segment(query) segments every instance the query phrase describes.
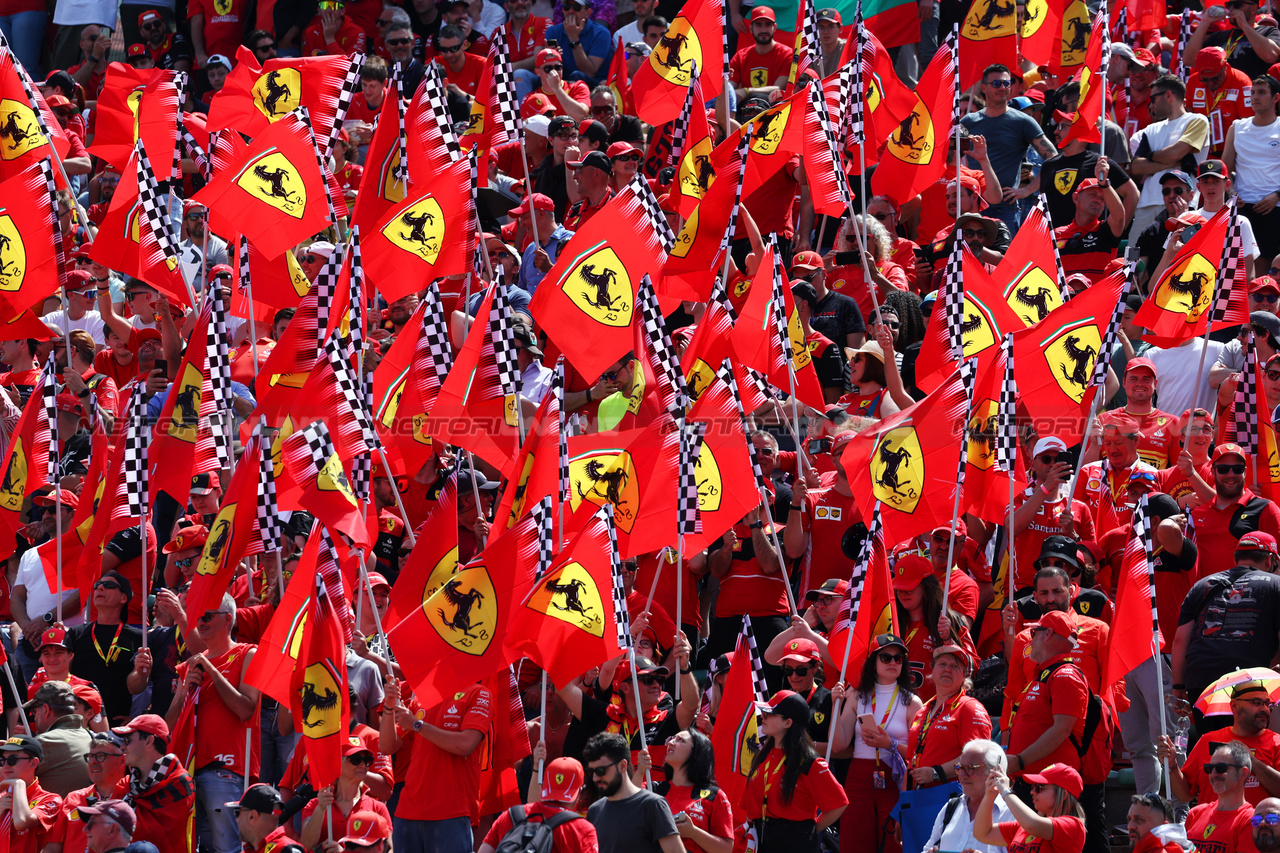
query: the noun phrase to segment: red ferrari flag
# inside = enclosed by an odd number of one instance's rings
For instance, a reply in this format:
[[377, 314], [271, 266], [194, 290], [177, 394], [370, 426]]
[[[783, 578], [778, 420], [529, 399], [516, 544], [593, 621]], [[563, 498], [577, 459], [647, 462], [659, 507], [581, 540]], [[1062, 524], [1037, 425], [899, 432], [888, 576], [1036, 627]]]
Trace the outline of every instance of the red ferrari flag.
[[439, 494], [426, 519], [420, 527], [417, 541], [392, 589], [385, 628], [389, 629], [399, 624], [415, 612], [444, 585], [445, 581], [456, 573], [459, 561], [459, 543], [457, 501], [457, 477], [451, 474], [440, 490]]
[[528, 308], [575, 369], [585, 377], [594, 377], [633, 348], [632, 320], [636, 312], [636, 294], [643, 274], [664, 264], [667, 256], [643, 202], [633, 187], [624, 187], [562, 247], [551, 270], [545, 275]]
[[227, 76], [222, 89], [211, 99], [207, 127], [210, 132], [231, 129], [253, 138], [300, 106], [306, 107], [313, 127], [324, 130], [331, 126], [339, 108], [339, 95], [352, 64], [345, 56], [329, 56], [294, 58], [273, 58], [260, 65], [251, 50], [242, 46], [237, 51], [235, 67]]
[[530, 423], [527, 436], [521, 447], [514, 469], [518, 473], [508, 481], [493, 519], [493, 526], [498, 529], [505, 529], [515, 524], [532, 507], [545, 496], [552, 496], [551, 512], [556, 513], [564, 496], [560, 489], [560, 452], [563, 415], [561, 402], [563, 384], [562, 363], [552, 378], [552, 388], [545, 396]]
[[702, 424], [702, 436], [695, 462], [700, 528], [699, 533], [685, 534], [685, 553], [695, 553], [710, 545], [760, 503], [756, 486], [745, 431], [734, 394], [726, 382], [717, 380], [706, 388], [688, 415], [689, 425]]
[[311, 130], [296, 114], [281, 119], [259, 134], [249, 149], [228, 168], [218, 173], [193, 199], [209, 208], [211, 228], [221, 233], [242, 233], [269, 258], [275, 258], [301, 241], [325, 229], [330, 224], [330, 205], [326, 180], [321, 171]]
[[583, 672], [619, 655], [613, 592], [613, 553], [605, 510], [601, 508], [594, 512], [552, 564], [549, 570], [530, 585], [514, 609], [506, 641], [514, 657], [527, 656], [544, 669], [555, 684], [569, 684]]
[[685, 123], [685, 133], [682, 150], [676, 163], [676, 174], [670, 192], [678, 200], [674, 202], [683, 219], [689, 217], [715, 181], [718, 170], [712, 162], [714, 141], [703, 105], [705, 101], [702, 95], [701, 78], [698, 74], [691, 82], [689, 103], [691, 107]]
[[966, 91], [981, 79], [983, 69], [992, 64], [998, 63], [1010, 68], [1018, 68], [1017, 27], [1016, 7], [1011, 3], [1002, 3], [998, 0], [979, 0], [971, 4], [967, 13], [960, 25], [960, 88]]
[[[726, 178], [721, 182], [709, 173], [706, 177], [707, 190], [689, 211], [669, 255], [657, 285], [664, 296], [705, 302], [716, 284], [724, 253], [731, 243], [741, 198], [746, 152], [746, 138], [742, 137], [730, 160], [713, 170]], [[691, 196], [683, 196], [681, 200], [689, 200]], [[701, 187], [702, 176], [697, 180]]]
[[513, 659], [505, 646], [514, 614], [533, 584], [538, 551], [538, 528], [530, 516], [509, 530], [499, 533], [481, 552], [445, 580], [442, 586], [389, 632], [388, 638], [406, 677], [424, 707], [432, 707], [506, 665]]
[[1067, 133], [1059, 143], [1060, 148], [1071, 141], [1078, 139], [1087, 143], [1100, 143], [1100, 123], [1105, 105], [1107, 82], [1106, 22], [1100, 15], [1092, 30], [1080, 77], [1080, 94], [1077, 104], [1077, 111], [1071, 116], [1071, 123]]
[[1043, 319], [1062, 303], [1058, 284], [1060, 264], [1053, 236], [1053, 229], [1045, 209], [1037, 204], [1019, 227], [1003, 258], [991, 275], [995, 283], [1002, 287], [1005, 301], [1026, 327]]
[[606, 78], [606, 84], [612, 92], [618, 112], [625, 115], [636, 115], [635, 99], [629, 82], [628, 53], [621, 37], [619, 36]]
[[[287, 308], [297, 308], [310, 289], [311, 283], [292, 252], [286, 252], [274, 259], [268, 259], [253, 243], [248, 243], [248, 269], [243, 269], [242, 252], [237, 252], [232, 260], [233, 273], [236, 283], [231, 304], [232, 315], [248, 318], [250, 311], [259, 323], [270, 323], [278, 311]], [[247, 280], [251, 280], [252, 300], [248, 289], [245, 285]], [[260, 337], [266, 329], [259, 327]], [[232, 241], [238, 243], [245, 237]]]
[[1165, 642], [1160, 632], [1156, 606], [1156, 596], [1152, 558], [1152, 523], [1158, 525], [1160, 520], [1149, 515], [1147, 497], [1143, 495], [1135, 512], [1130, 538], [1125, 546], [1117, 588], [1115, 610], [1111, 623], [1114, 629], [1110, 637], [1101, 682], [1104, 693], [1138, 666], [1152, 657]]
[[309, 620], [312, 602], [317, 590], [319, 553], [322, 536], [317, 525], [307, 540], [295, 571], [286, 588], [244, 676], [245, 683], [251, 684], [281, 703], [292, 705], [294, 694], [293, 677], [303, 644], [303, 628]]
[[347, 740], [350, 720], [345, 643], [337, 607], [348, 607], [345, 601], [333, 602], [323, 583], [317, 578], [314, 596], [304, 630], [302, 665], [294, 669], [291, 709], [302, 737], [298, 747], [304, 750], [313, 786], [327, 786], [333, 784], [341, 773], [342, 752]]
[[715, 759], [716, 784], [729, 796], [731, 804], [738, 802], [745, 787], [760, 740], [760, 719], [756, 703], [765, 701], [763, 670], [748, 616], [743, 616], [744, 626], [734, 651], [729, 657], [729, 668], [711, 737]]
[[[960, 511], [970, 512], [997, 525], [1006, 523], [1011, 494], [1020, 494], [1027, 486], [1025, 465], [1017, 450], [1016, 420], [1017, 416], [1011, 335], [1006, 334], [994, 359], [988, 368], [977, 375], [967, 431], [966, 471], [964, 481], [964, 502]], [[1012, 476], [1013, 491], [1009, 485]]]
[[847, 447], [842, 460], [864, 516], [868, 516], [871, 502], [880, 502], [886, 542], [896, 543], [950, 523], [960, 455], [969, 404], [959, 370], [920, 401], [859, 434]]
[[461, 159], [432, 177], [431, 182], [388, 210], [371, 233], [362, 236], [364, 267], [370, 279], [388, 302], [422, 290], [434, 279], [469, 272], [474, 259], [475, 217], [471, 194], [470, 162], [466, 159]]
[[202, 425], [202, 413], [207, 417], [206, 405], [212, 393], [207, 367], [207, 342], [212, 310], [212, 300], [208, 300], [198, 318], [159, 417], [153, 429], [148, 457], [152, 505], [160, 490], [185, 507], [199, 448], [203, 441], [208, 458], [200, 461], [215, 463], [209, 467], [201, 466], [199, 474], [217, 467], [207, 419]]
[[48, 107], [43, 97], [32, 85], [26, 71], [19, 65], [11, 50], [0, 50], [0, 178], [9, 178], [50, 154], [48, 147], [51, 141], [59, 158], [65, 157], [70, 148], [70, 143], [55, 115]]
[[374, 133], [366, 151], [363, 176], [352, 213], [352, 227], [359, 227], [362, 234], [370, 234], [391, 207], [404, 200], [408, 192], [409, 182], [406, 129], [406, 101], [397, 95], [399, 82], [392, 77], [388, 82]]
[[723, 0], [687, 0], [681, 10], [635, 75], [632, 84], [638, 117], [656, 127], [675, 119], [682, 109], [695, 67], [704, 80], [703, 96], [708, 99], [719, 97], [723, 88], [723, 77], [727, 72], [723, 30], [725, 17]]
[[27, 496], [49, 485], [49, 455], [50, 433], [42, 390], [45, 382], [53, 382], [52, 375], [47, 375], [36, 385], [22, 411], [3, 458], [3, 477], [0, 481], [0, 531], [5, 531], [0, 538], [0, 551], [7, 557], [14, 549], [14, 536], [22, 526], [21, 522]]
[[286, 497], [292, 490], [297, 496], [296, 501], [330, 530], [344, 534], [355, 546], [368, 549], [370, 543], [367, 527], [347, 475], [330, 438], [325, 422], [316, 422], [284, 439], [281, 448], [283, 466], [278, 484], [281, 506], [286, 506]]
[[[11, 320], [29, 308], [41, 309], [44, 299], [57, 294], [59, 286], [58, 258], [54, 236], [59, 233], [56, 216], [49, 190], [50, 171], [46, 162], [33, 164], [0, 183], [0, 300]], [[0, 139], [0, 150], [8, 146]]]
[[448, 329], [436, 284], [432, 282], [419, 306], [374, 371], [374, 425], [396, 473], [405, 476], [416, 474], [436, 452], [426, 423], [440, 388], [452, 364], [451, 348], [441, 344], [448, 341]]
[[899, 634], [895, 596], [892, 587], [893, 573], [889, 565], [886, 542], [890, 534], [883, 527], [882, 505], [878, 503], [873, 507], [868, 533], [850, 581], [848, 593], [842, 602], [828, 644], [830, 656], [838, 667], [845, 659], [845, 648], [849, 647], [849, 661], [845, 668], [846, 679], [852, 673], [859, 672], [867, 656], [874, 650], [873, 641], [876, 636], [883, 633]]
[[926, 188], [941, 179], [946, 167], [947, 140], [952, 128], [951, 121], [956, 94], [954, 57], [950, 46], [940, 45], [915, 90], [915, 104], [911, 112], [888, 138], [871, 181], [871, 188], [874, 193], [888, 195], [901, 205], [917, 196]]
[[159, 69], [135, 69], [117, 61], [108, 66], [103, 85], [97, 100], [93, 141], [89, 148], [90, 153], [105, 160], [124, 173], [137, 141], [141, 140], [151, 162], [159, 168], [159, 180], [168, 180], [173, 163], [180, 113], [179, 93], [174, 80], [177, 72]]

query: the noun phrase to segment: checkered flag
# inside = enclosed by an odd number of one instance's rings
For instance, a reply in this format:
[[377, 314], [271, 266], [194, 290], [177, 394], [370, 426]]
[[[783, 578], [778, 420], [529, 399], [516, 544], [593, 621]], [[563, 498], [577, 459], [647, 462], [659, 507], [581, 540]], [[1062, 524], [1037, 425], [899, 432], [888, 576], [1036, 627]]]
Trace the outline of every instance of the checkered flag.
[[[176, 194], [181, 187], [181, 162], [183, 150], [183, 141], [181, 135], [181, 110], [179, 109], [177, 122], [178, 132], [175, 136], [173, 152], [168, 173], [164, 178], [167, 190]], [[175, 88], [176, 101], [180, 105], [184, 99], [184, 93], [188, 80], [188, 75], [184, 72], [176, 72], [172, 81]]]
[[332, 174], [328, 167], [328, 141], [326, 140], [324, 150], [311, 122], [309, 110], [306, 106], [299, 106], [293, 112], [307, 127], [313, 144], [313, 148], [320, 174], [324, 180], [326, 189], [324, 194], [327, 206], [330, 223], [336, 223], [337, 218], [331, 189], [335, 184]]
[[1210, 314], [1210, 328], [1223, 321], [1230, 302], [1232, 289], [1236, 276], [1242, 253], [1242, 241], [1237, 202], [1239, 196], [1232, 196], [1229, 202], [1228, 224], [1215, 284], [1215, 298]]
[[636, 299], [641, 311], [642, 321], [652, 357], [652, 366], [660, 373], [660, 378], [670, 390], [671, 398], [664, 401], [671, 417], [680, 417], [688, 408], [691, 402], [678, 357], [664, 327], [664, 320], [650, 276], [646, 273], [643, 278]]
[[433, 114], [437, 126], [449, 153], [451, 161], [457, 161], [463, 154], [449, 115], [444, 85], [440, 77], [439, 67], [437, 63], [432, 62], [425, 65], [423, 80], [421, 85], [424, 90], [427, 102]]
[[841, 202], [846, 208], [852, 205], [851, 192], [847, 182], [847, 176], [842, 166], [842, 161], [836, 141], [834, 127], [828, 109], [822, 81], [816, 81], [809, 86], [811, 106], [814, 112], [818, 115], [825, 142], [835, 175]]
[[1236, 387], [1234, 400], [1236, 441], [1248, 454], [1256, 454], [1258, 450], [1258, 440], [1257, 427], [1259, 410], [1256, 378], [1258, 357], [1254, 333], [1250, 328], [1244, 347], [1245, 363]]
[[317, 301], [317, 353], [323, 352], [325, 345], [332, 307], [345, 255], [344, 244], [336, 244], [332, 253], [317, 274], [314, 284]]
[[658, 200], [642, 172], [637, 172], [628, 186], [640, 201], [655, 232], [665, 252], [669, 252], [674, 245], [676, 237], [659, 205]]
[[[1147, 571], [1147, 580], [1150, 593], [1150, 598], [1153, 634], [1153, 638], [1159, 635], [1158, 608], [1157, 606], [1151, 523], [1149, 517], [1148, 495], [1144, 494], [1140, 497], [1133, 514], [1133, 529], [1135, 538], [1141, 545], [1144, 551]], [[1191, 514], [1187, 512], [1186, 517], [1190, 523]]]
[[[352, 458], [352, 480], [353, 492], [359, 501], [367, 501], [371, 493], [373, 454], [379, 451], [375, 448], [368, 453], [361, 453]], [[365, 413], [373, 410], [373, 372], [369, 369], [360, 376], [360, 387], [362, 398], [365, 404]], [[376, 431], [373, 438], [377, 439]]]
[[174, 232], [167, 205], [162, 204], [159, 183], [141, 140], [135, 142], [135, 152], [137, 171], [138, 191], [147, 222], [158, 245], [165, 257], [177, 264], [178, 258], [178, 241]]
[[568, 429], [565, 416], [564, 403], [564, 355], [558, 357], [551, 384], [551, 391], [556, 396], [559, 423], [558, 452], [558, 492], [560, 500], [568, 500], [572, 494], [567, 447]]
[[147, 396], [144, 385], [136, 385], [130, 397], [129, 413], [125, 433], [122, 464], [129, 516], [141, 518], [149, 503], [148, 446], [151, 436], [147, 416]]
[[1012, 478], [1015, 472], [1017, 459], [1017, 418], [1016, 407], [1017, 387], [1014, 381], [1014, 362], [1012, 333], [1007, 333], [1002, 341], [1001, 350], [1005, 364], [999, 396], [995, 439], [996, 461], [997, 466], [1007, 471]]
[[[321, 538], [317, 561], [317, 577], [324, 591], [329, 597], [330, 601], [345, 604], [347, 600], [336, 551], [329, 530], [321, 524]], [[354, 635], [353, 617], [350, 606], [334, 606], [343, 628], [344, 642], [350, 643]]]
[[205, 342], [211, 397], [214, 407], [214, 414], [210, 426], [219, 468], [231, 467], [231, 442], [229, 414], [233, 401], [231, 382], [229, 310], [222, 288], [215, 283], [207, 283], [207, 297], [211, 310]]
[[514, 141], [522, 136], [522, 123], [519, 103], [516, 98], [515, 79], [510, 58], [510, 51], [504, 27], [500, 27], [492, 33], [489, 57], [492, 64], [491, 73], [498, 106], [498, 117], [507, 136]]
[[775, 333], [780, 339], [784, 360], [789, 370], [793, 370], [794, 360], [794, 352], [788, 328], [788, 320], [785, 310], [785, 296], [783, 288], [789, 280], [783, 272], [780, 252], [774, 235], [770, 235], [771, 244], [773, 248], [774, 274], [772, 284], [773, 288], [771, 303], [771, 310], [774, 322]]
[[696, 463], [701, 449], [702, 440], [707, 423], [688, 423], [682, 418], [676, 420], [679, 437], [679, 484], [677, 500], [677, 510], [678, 532], [683, 535], [700, 533], [702, 528], [700, 513]]
[[[728, 225], [721, 239], [719, 250], [720, 256], [729, 251], [736, 234], [736, 224], [738, 219], [745, 177], [748, 151], [750, 140], [750, 128], [748, 127], [743, 130], [738, 146], [737, 155], [740, 168], [736, 186], [734, 200]], [[716, 284], [724, 290], [717, 276]]]
[[970, 425], [973, 417], [974, 387], [976, 368], [972, 360], [965, 360], [960, 363], [959, 371], [961, 380], [967, 399], [965, 426], [961, 433], [961, 447], [958, 464], [956, 487], [957, 491], [963, 487], [966, 472]]
[[944, 269], [944, 286], [943, 302], [950, 345], [953, 357], [959, 360], [963, 358], [964, 344], [963, 332], [964, 316], [963, 272], [963, 253], [965, 245], [957, 233], [953, 238], [953, 244]]
[[264, 551], [273, 551], [280, 548], [283, 528], [280, 522], [276, 487], [274, 480], [274, 466], [271, 450], [271, 443], [263, 434], [266, 419], [262, 417], [256, 429], [260, 444], [259, 465], [259, 488], [257, 506], [257, 519], [260, 537]]
[[740, 637], [745, 638], [750, 657], [753, 689], [756, 703], [764, 703], [769, 696], [767, 681], [764, 674], [762, 659], [756, 641], [750, 616], [744, 615]]
[[514, 329], [512, 321], [512, 312], [504, 288], [494, 283], [493, 288], [494, 294], [489, 319], [490, 341], [493, 347], [500, 386], [505, 397], [518, 407], [522, 381], [521, 373], [518, 364]]
[[793, 53], [792, 68], [790, 80], [793, 83], [799, 80], [801, 74], [812, 67], [821, 79], [822, 58], [815, 6], [819, 0], [802, 0], [803, 20], [797, 20], [797, 29], [803, 31], [803, 50], [797, 50]]
[[865, 71], [863, 65], [866, 52], [866, 31], [863, 25], [862, 2], [858, 0], [855, 9], [853, 24], [853, 32], [856, 39], [853, 62], [841, 67], [839, 79], [842, 101], [840, 118], [846, 146], [863, 144], [865, 131]]
[[428, 342], [437, 383], [442, 385], [452, 367], [453, 353], [449, 338], [449, 329], [437, 284], [433, 281], [426, 290], [422, 300], [426, 305], [422, 319], [422, 334]]
[[320, 147], [321, 152], [326, 158], [332, 150], [333, 145], [337, 140], [348, 113], [355, 93], [361, 87], [360, 74], [365, 61], [365, 54], [357, 53], [351, 56], [350, 64], [342, 86], [339, 92], [337, 107], [331, 126], [322, 138], [317, 134], [317, 142], [323, 141]]
[[947, 47], [952, 51], [954, 73], [953, 84], [955, 96], [953, 104], [952, 126], [958, 128], [963, 114], [960, 100], [960, 96], [963, 91], [960, 82], [959, 46], [960, 40], [960, 25], [957, 21], [953, 26], [952, 30], [946, 39]]
[[48, 481], [57, 488], [60, 477], [60, 450], [57, 401], [56, 358], [50, 356], [41, 374], [41, 391], [48, 431]]
[[673, 121], [672, 126], [671, 147], [668, 158], [667, 165], [678, 165], [684, 153], [692, 111], [696, 109], [705, 110], [705, 105], [695, 103], [695, 92], [694, 83], [698, 78], [697, 62], [693, 61], [689, 86], [686, 91], [686, 98], [681, 111]]
[[552, 511], [553, 496], [547, 495], [531, 507], [531, 511], [538, 537], [538, 562], [536, 574], [537, 579], [542, 578], [550, 568], [556, 549], [554, 526], [554, 515]]
[[756, 447], [751, 439], [744, 408], [741, 399], [738, 385], [730, 361], [726, 359], [717, 373], [719, 379], [727, 384], [733, 396], [738, 412], [743, 432], [747, 439], [747, 446], [755, 480], [757, 490], [763, 496], [766, 489], [765, 478], [759, 463]]
[[12, 53], [12, 49], [3, 35], [0, 35], [0, 49], [8, 50], [14, 61], [14, 66], [23, 87], [28, 105], [35, 117], [41, 131], [47, 139], [52, 139], [49, 126], [37, 104], [32, 81], [29, 72], [18, 59], [17, 55]]
[[617, 633], [618, 648], [624, 652], [632, 648], [632, 641], [625, 589], [622, 574], [621, 561], [618, 548], [613, 503], [605, 502], [595, 515], [603, 519], [609, 536], [613, 584], [612, 592]]
[[1182, 52], [1190, 39], [1192, 33], [1191, 14], [1190, 9], [1184, 9], [1180, 15], [1180, 23], [1177, 43], [1172, 55], [1179, 60], [1178, 76], [1185, 84], [1188, 79], [1190, 70], [1186, 63], [1181, 61]]
[[1119, 340], [1121, 319], [1126, 306], [1126, 300], [1129, 294], [1134, 291], [1133, 265], [1130, 261], [1127, 265], [1127, 278], [1125, 286], [1121, 292], [1117, 304], [1113, 310], [1112, 316], [1104, 334], [1099, 351], [1099, 355], [1095, 362], [1093, 376], [1091, 382], [1092, 387], [1104, 388], [1110, 359], [1102, 355], [1113, 352]]
[[57, 214], [59, 207], [57, 199], [57, 184], [51, 163], [49, 158], [43, 158], [39, 161], [42, 174], [45, 181], [49, 205], [47, 217], [51, 238], [51, 244], [55, 247], [57, 268], [60, 272], [59, 279], [62, 277], [61, 272], [66, 270], [66, 260], [64, 256], [63, 243], [59, 221]]
[[349, 330], [348, 335], [351, 355], [353, 359], [358, 357], [363, 348], [366, 325], [365, 315], [367, 307], [363, 292], [364, 279], [359, 238], [359, 226], [353, 226], [349, 236], [349, 250], [351, 254], [351, 267], [349, 279]]
[[[409, 174], [408, 165], [406, 122], [406, 114], [407, 108], [405, 94], [399, 90], [403, 80], [401, 66], [398, 62], [395, 67], [397, 80], [396, 89], [397, 123], [398, 131], [397, 140], [398, 154], [391, 177], [401, 186], [401, 191], [407, 195]], [[408, 97], [413, 98], [411, 93]]]
[[344, 342], [335, 335], [326, 342], [324, 353], [334, 373], [336, 382], [360, 429], [363, 442], [370, 449], [376, 449], [379, 445], [366, 402], [362, 397], [362, 383], [353, 372]]
[[[1066, 278], [1057, 242], [1056, 240], [1050, 239], [1053, 250], [1057, 280], [1057, 285], [1060, 291], [1065, 288]], [[1036, 195], [1036, 207], [1042, 214], [1052, 237], [1053, 225], [1047, 203], [1047, 197], [1043, 192]]]
[[834, 634], [843, 631], [852, 631], [856, 614], [864, 588], [871, 561], [876, 547], [883, 547], [883, 529], [881, 513], [881, 505], [878, 500], [874, 507], [871, 522], [861, 548], [850, 579], [848, 593], [841, 603], [835, 622]]
[[180, 145], [184, 154], [195, 163], [203, 180], [207, 182], [212, 179], [212, 172], [210, 158], [187, 128], [185, 124], [180, 120], [178, 124]]

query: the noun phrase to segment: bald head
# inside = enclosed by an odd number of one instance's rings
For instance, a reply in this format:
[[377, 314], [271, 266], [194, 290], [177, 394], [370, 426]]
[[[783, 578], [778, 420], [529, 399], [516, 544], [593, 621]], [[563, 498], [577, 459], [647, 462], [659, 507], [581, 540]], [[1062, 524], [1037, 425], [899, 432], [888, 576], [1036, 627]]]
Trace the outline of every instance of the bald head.
[[[1264, 852], [1280, 850], [1280, 823], [1269, 823], [1264, 819], [1259, 825], [1253, 827], [1252, 832], [1254, 843], [1257, 849]], [[1272, 816], [1272, 820], [1280, 820], [1280, 798], [1268, 798], [1258, 803], [1254, 810], [1254, 818]]]

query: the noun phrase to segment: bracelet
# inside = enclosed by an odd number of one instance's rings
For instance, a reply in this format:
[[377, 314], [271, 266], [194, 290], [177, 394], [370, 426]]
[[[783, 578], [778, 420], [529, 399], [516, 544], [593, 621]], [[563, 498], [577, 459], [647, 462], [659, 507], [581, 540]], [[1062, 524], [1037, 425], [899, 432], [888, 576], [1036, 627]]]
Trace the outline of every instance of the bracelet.
[[687, 668], [680, 668], [680, 674], [683, 675], [691, 674], [693, 670], [692, 671], [692, 667]]
[[86, 398], [90, 396], [90, 392], [87, 388], [77, 393], [77, 396], [81, 398]]
[[1051, 494], [1045, 485], [1042, 484], [1040, 487], [1041, 492], [1047, 497], [1051, 496]]

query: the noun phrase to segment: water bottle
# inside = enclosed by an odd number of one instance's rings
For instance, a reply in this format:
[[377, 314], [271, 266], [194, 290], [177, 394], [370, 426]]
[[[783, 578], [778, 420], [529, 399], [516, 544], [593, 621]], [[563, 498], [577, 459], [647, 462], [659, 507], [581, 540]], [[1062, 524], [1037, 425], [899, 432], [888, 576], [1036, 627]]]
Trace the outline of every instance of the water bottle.
[[1169, 733], [1177, 754], [1186, 756], [1191, 722], [1190, 714], [1182, 706], [1186, 705], [1185, 700], [1179, 700], [1168, 693], [1167, 701], [1174, 723], [1173, 730]]

